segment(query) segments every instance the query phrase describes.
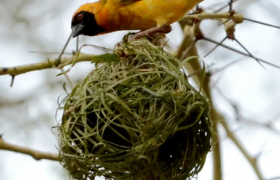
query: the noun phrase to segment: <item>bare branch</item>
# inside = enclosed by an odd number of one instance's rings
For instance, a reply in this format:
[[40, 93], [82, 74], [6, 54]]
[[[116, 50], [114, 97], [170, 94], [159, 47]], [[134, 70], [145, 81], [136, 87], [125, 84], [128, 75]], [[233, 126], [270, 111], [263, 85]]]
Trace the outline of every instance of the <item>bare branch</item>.
[[[220, 46], [221, 46], [234, 52], [241, 54], [245, 56], [250, 57], [254, 59], [255, 59], [255, 58], [261, 62], [276, 68], [280, 68], [280, 66], [278, 65], [276, 65], [274, 64], [259, 58], [250, 56], [249, 54], [243, 52], [233, 48], [229, 46], [225, 45], [221, 43]], [[217, 42], [209, 38], [205, 37], [203, 39], [207, 41], [211, 42], [215, 44], [219, 44], [219, 42]]]
[[267, 121], [263, 123], [249, 119], [246, 118], [241, 114], [240, 109], [237, 103], [236, 103], [232, 100], [227, 97], [226, 96], [217, 86], [216, 88], [218, 92], [229, 104], [233, 109], [236, 115], [236, 120], [246, 123], [250, 123], [251, 124], [260, 126], [268, 129], [274, 132], [278, 135], [280, 135], [280, 131], [273, 127], [273, 124], [271, 120], [267, 120]]
[[28, 155], [32, 157], [36, 160], [47, 159], [47, 160], [58, 161], [58, 156], [57, 154], [47, 153], [39, 151], [25, 147], [20, 146], [8, 143], [6, 143], [1, 137], [0, 139], [0, 150], [3, 150], [10, 151], [23, 154]]
[[[216, 120], [216, 124], [219, 123], [222, 125], [226, 132], [228, 137], [231, 139], [236, 146], [242, 153], [250, 164], [258, 177], [258, 179], [264, 179], [257, 164], [257, 158], [251, 156], [244, 147], [241, 143], [241, 142], [230, 129], [225, 119], [221, 114], [217, 112], [215, 108], [213, 107], [211, 111], [212, 111], [212, 118], [215, 122]], [[208, 82], [204, 84], [204, 90], [206, 94], [207, 94], [211, 102], [211, 95], [210, 80], [210, 76], [208, 76], [208, 81], [205, 82]], [[216, 180], [215, 177], [216, 178], [214, 174], [214, 179], [215, 180]], [[214, 169], [214, 173], [215, 175], [215, 171]], [[218, 173], [217, 175], [219, 175]], [[215, 159], [215, 156], [214, 157]]]
[[235, 36], [234, 39], [247, 53], [248, 53], [250, 57], [254, 59], [265, 69], [266, 69], [260, 62], [257, 58], [255, 58], [245, 46], [237, 39], [236, 38]]
[[[0, 75], [9, 75], [14, 76], [32, 71], [47, 69], [54, 68], [54, 64], [57, 60], [58, 59], [53, 59], [51, 60], [47, 60], [42, 62], [31, 64], [24, 65], [11, 67], [0, 67]], [[89, 61], [93, 61], [96, 56], [97, 55], [81, 54], [77, 56], [77, 55], [71, 57], [63, 58], [61, 59], [61, 63], [59, 67], [60, 68], [61, 68], [72, 63], [73, 59], [76, 62]]]
[[[213, 150], [213, 180], [222, 180], [222, 163], [221, 148], [220, 133], [218, 128], [218, 124], [219, 124], [221, 118], [223, 118], [216, 110], [213, 106], [210, 111], [211, 118], [213, 122], [213, 129], [216, 134], [216, 137], [214, 138], [215, 142], [215, 146]], [[205, 93], [209, 99], [212, 105], [211, 90], [210, 82], [211, 80], [211, 76], [208, 72], [205, 76], [205, 79], [203, 83], [202, 82], [203, 89]]]
[[200, 14], [193, 14], [185, 16], [181, 21], [197, 19], [197, 20], [210, 19], [230, 19], [236, 22], [237, 23], [242, 23], [244, 19], [242, 14], [238, 13], [233, 13], [235, 14], [231, 13], [202, 13]]
[[244, 147], [241, 143], [240, 141], [229, 128], [227, 123], [226, 122], [222, 117], [220, 122], [224, 128], [227, 134], [227, 135], [233, 142], [242, 153], [250, 164], [258, 177], [258, 179], [264, 179], [257, 164], [257, 159], [251, 156]]
[[204, 57], [205, 58], [210, 54], [222, 44], [227, 38], [226, 36], [224, 39], [223, 37], [223, 40], [218, 43], [212, 50], [207, 53]]

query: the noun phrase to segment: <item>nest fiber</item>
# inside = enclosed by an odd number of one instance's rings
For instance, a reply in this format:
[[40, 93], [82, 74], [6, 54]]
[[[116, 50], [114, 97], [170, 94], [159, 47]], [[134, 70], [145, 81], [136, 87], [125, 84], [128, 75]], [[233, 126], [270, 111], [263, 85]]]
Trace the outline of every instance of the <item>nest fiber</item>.
[[191, 86], [185, 73], [182, 72], [182, 62], [173, 57], [158, 46], [144, 39], [126, 42], [122, 42], [116, 47], [114, 53], [106, 56], [106, 58], [113, 58], [113, 62], [98, 65], [85, 79], [78, 84], [65, 100], [64, 113], [60, 127], [59, 139], [60, 143], [60, 160], [73, 178], [77, 179], [93, 180], [97, 175], [106, 179], [127, 180], [183, 180], [194, 176], [202, 169], [207, 154], [211, 148], [211, 122], [209, 116], [209, 104], [203, 93]]

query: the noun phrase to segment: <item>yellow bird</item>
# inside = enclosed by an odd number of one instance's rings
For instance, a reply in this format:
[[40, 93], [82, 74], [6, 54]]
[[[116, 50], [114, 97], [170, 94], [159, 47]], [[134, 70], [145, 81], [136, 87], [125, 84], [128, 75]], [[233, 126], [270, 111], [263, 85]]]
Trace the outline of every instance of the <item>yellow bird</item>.
[[73, 16], [71, 25], [72, 29], [72, 37], [75, 37], [79, 35], [85, 35], [92, 36], [123, 30], [139, 30], [144, 31], [139, 34], [143, 35], [155, 32], [165, 31], [166, 32], [171, 31], [170, 24], [171, 24], [179, 20], [189, 11], [196, 5], [204, 0], [100, 0], [96, 2], [83, 4], [74, 14]]

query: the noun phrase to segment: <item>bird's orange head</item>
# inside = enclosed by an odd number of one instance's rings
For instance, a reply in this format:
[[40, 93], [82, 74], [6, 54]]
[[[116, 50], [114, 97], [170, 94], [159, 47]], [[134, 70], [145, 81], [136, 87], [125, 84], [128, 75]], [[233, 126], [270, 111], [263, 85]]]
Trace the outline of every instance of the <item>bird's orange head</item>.
[[101, 33], [105, 31], [105, 29], [98, 25], [96, 19], [95, 15], [97, 11], [95, 7], [99, 4], [92, 3], [88, 3], [83, 5], [74, 13], [71, 24], [72, 32], [72, 36], [73, 38], [79, 35], [95, 36], [96, 35]]

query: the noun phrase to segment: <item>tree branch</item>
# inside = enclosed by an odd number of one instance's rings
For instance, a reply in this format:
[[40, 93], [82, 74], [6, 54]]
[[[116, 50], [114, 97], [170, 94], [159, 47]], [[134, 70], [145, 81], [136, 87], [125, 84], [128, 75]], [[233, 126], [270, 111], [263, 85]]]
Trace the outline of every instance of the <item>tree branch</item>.
[[213, 107], [212, 99], [211, 90], [212, 87], [210, 86], [211, 82], [211, 75], [208, 73], [206, 73], [204, 82], [202, 83], [204, 92], [210, 100], [212, 107], [210, 111], [212, 122], [213, 120], [213, 131], [217, 133], [215, 139], [215, 147], [213, 150], [213, 180], [221, 180], [223, 179], [222, 172], [222, 165], [221, 146], [220, 135], [218, 129], [218, 124], [219, 124], [221, 119], [225, 119], [216, 111], [215, 107]]
[[[212, 118], [214, 121], [214, 129], [218, 134], [218, 129], [217, 127], [218, 123], [222, 123], [221, 124], [225, 130], [228, 136], [245, 157], [252, 167], [256, 174], [260, 180], [264, 179], [257, 164], [257, 159], [251, 156], [246, 150], [239, 140], [230, 129], [224, 117], [213, 107], [212, 106], [211, 113]], [[218, 19], [222, 21], [224, 21], [224, 19], [231, 19], [235, 22], [231, 22], [231, 26], [226, 26], [225, 29], [227, 33], [231, 33], [231, 35], [234, 35], [234, 28], [236, 24], [241, 23], [243, 22], [244, 18], [241, 14], [234, 13], [234, 11], [230, 11], [229, 13], [216, 13], [212, 14], [206, 13], [190, 15], [184, 18], [184, 19], [188, 18], [186, 19], [196, 18], [200, 20], [205, 19]], [[215, 148], [213, 152], [214, 168], [214, 180], [221, 179], [222, 179], [221, 168], [221, 156], [219, 139], [217, 139], [217, 143]], [[205, 77], [205, 81], [203, 83], [202, 81], [203, 88], [206, 94], [210, 99], [211, 103], [212, 101], [210, 82], [210, 78], [211, 76], [208, 72]], [[204, 36], [202, 39], [206, 39]], [[228, 22], [230, 21], [226, 21], [226, 23]]]
[[[253, 169], [258, 177], [258, 179], [262, 180], [264, 179], [257, 164], [257, 159], [251, 156], [244, 147], [239, 140], [230, 129], [224, 117], [219, 113], [218, 113], [214, 107], [213, 106], [211, 112], [212, 118], [217, 122], [214, 122], [214, 125], [218, 123], [220, 123], [226, 131], [228, 138], [230, 138], [236, 146], [241, 152], [245, 157], [250, 164]], [[211, 100], [211, 90], [209, 85], [210, 83], [210, 78], [209, 74], [208, 74], [205, 79], [206, 79], [204, 85], [205, 83], [204, 90], [205, 92]], [[216, 178], [215, 174], [218, 175], [214, 170], [214, 179], [216, 180]], [[214, 159], [215, 157], [215, 151], [213, 153]], [[214, 126], [214, 128], [218, 128], [216, 127]], [[215, 145], [219, 145], [219, 143]], [[214, 166], [216, 165], [215, 163]]]
[[229, 128], [227, 123], [226, 122], [223, 118], [220, 118], [224, 120], [221, 120], [220, 122], [224, 128], [227, 134], [227, 135], [233, 142], [242, 153], [250, 164], [258, 177], [258, 179], [263, 180], [264, 178], [261, 173], [258, 167], [257, 163], [257, 159], [251, 156], [246, 150], [235, 135], [234, 134]]
[[216, 89], [219, 93], [229, 104], [233, 109], [236, 115], [236, 120], [242, 123], [249, 123], [251, 124], [260, 126], [266, 128], [275, 133], [278, 135], [280, 135], [280, 131], [277, 128], [273, 127], [272, 120], [273, 120], [279, 117], [278, 116], [270, 120], [268, 120], [265, 122], [264, 123], [253, 120], [246, 118], [241, 114], [240, 109], [237, 103], [232, 100], [225, 95], [220, 89], [221, 88], [216, 87]]
[[193, 14], [185, 16], [181, 21], [197, 19], [197, 20], [210, 19], [230, 19], [237, 23], [242, 23], [244, 19], [243, 15], [239, 13], [208, 13], [204, 12], [200, 14]]
[[[55, 63], [57, 59], [53, 59], [51, 60], [47, 60], [42, 62], [24, 65], [11, 67], [0, 67], [0, 75], [9, 75], [14, 76], [32, 71], [47, 69], [53, 68], [55, 67], [54, 64]], [[71, 57], [62, 58], [60, 66], [57, 68], [61, 68], [65, 66], [73, 63], [73, 61], [77, 62], [88, 61], [93, 61], [95, 57], [97, 57], [96, 55], [84, 54], [78, 54], [80, 55], [75, 55]]]
[[[177, 58], [184, 59], [190, 56], [195, 56], [199, 57], [195, 46], [194, 43], [201, 35], [203, 38], [203, 34], [200, 29], [200, 23], [198, 23], [193, 26], [185, 25], [184, 30], [184, 38], [177, 52]], [[215, 138], [213, 138], [215, 141], [215, 147], [213, 150], [213, 180], [222, 180], [222, 165], [221, 150], [219, 138], [218, 125], [219, 121], [218, 123], [219, 118], [218, 114], [214, 108], [211, 108], [211, 118], [213, 121], [213, 129], [216, 134]], [[194, 75], [194, 80], [199, 84], [197, 85], [203, 86], [204, 91], [209, 99], [211, 100], [210, 81], [210, 74], [206, 73], [205, 75], [205, 79], [201, 79], [203, 78], [198, 74], [197, 73], [195, 77]], [[199, 58], [195, 58], [190, 61], [188, 61], [184, 64], [190, 73], [197, 72], [195, 71], [201, 70], [201, 66], [198, 59]]]
[[0, 150], [12, 151], [13, 152], [24, 154], [28, 155], [32, 157], [36, 160], [47, 159], [47, 160], [58, 161], [58, 156], [57, 154], [47, 153], [39, 151], [25, 147], [20, 146], [11, 144], [10, 143], [6, 143], [1, 137], [0, 140]]

